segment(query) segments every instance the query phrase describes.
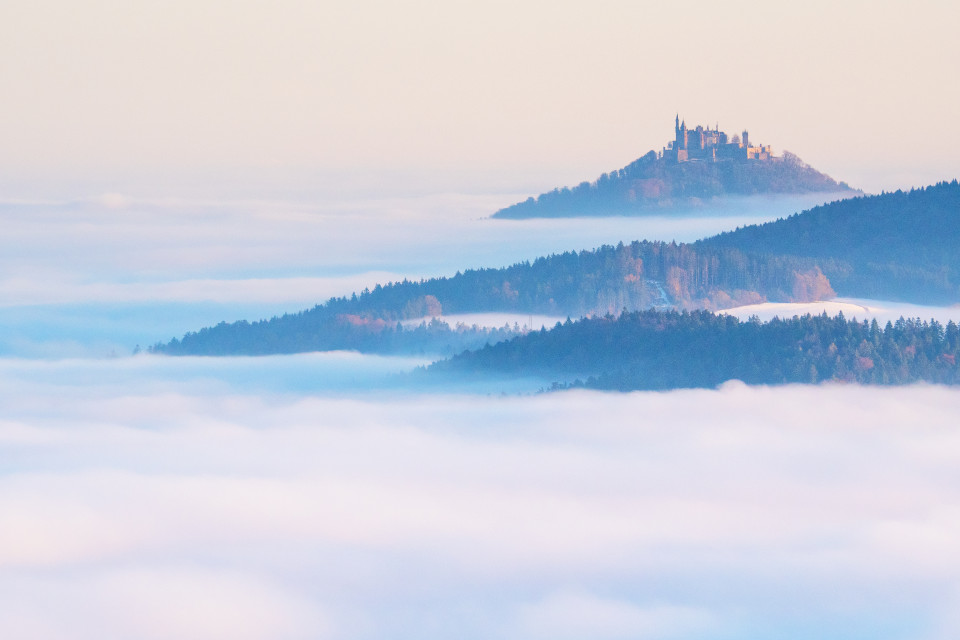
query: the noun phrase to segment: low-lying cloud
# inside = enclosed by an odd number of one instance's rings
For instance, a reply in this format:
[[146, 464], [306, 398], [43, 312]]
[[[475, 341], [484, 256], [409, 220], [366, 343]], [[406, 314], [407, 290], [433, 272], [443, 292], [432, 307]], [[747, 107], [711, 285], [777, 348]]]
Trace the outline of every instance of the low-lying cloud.
[[812, 200], [794, 197], [746, 199], [740, 207], [705, 207], [695, 216], [496, 221], [487, 216], [519, 196], [484, 196], [454, 195], [326, 203], [136, 201], [116, 193], [93, 202], [53, 204], [0, 203], [0, 218], [5, 230], [0, 242], [0, 306], [88, 302], [235, 300], [247, 288], [256, 299], [300, 301], [320, 295], [316, 302], [389, 280], [449, 275], [468, 268], [499, 267], [553, 253], [641, 239], [692, 240], [741, 225], [792, 213]]
[[[204, 375], [196, 360], [150, 359], [121, 361], [4, 364], [0, 440], [0, 622], [11, 636], [41, 638], [213, 637], [250, 638], [567, 638], [946, 637], [959, 631], [952, 610], [960, 591], [959, 438], [954, 424], [959, 391], [940, 387], [866, 388], [846, 386], [751, 388], [733, 382], [716, 391], [615, 394], [582, 392], [525, 397], [350, 393], [336, 398], [262, 386], [252, 393], [247, 373]], [[283, 367], [264, 359], [264, 379]], [[241, 365], [239, 360], [219, 361], [219, 368]]]
[[202, 302], [221, 303], [286, 303], [291, 313], [324, 302], [331, 297], [342, 295], [346, 292], [359, 291], [373, 283], [384, 283], [403, 280], [402, 274], [380, 271], [374, 271], [335, 277], [308, 277], [193, 279], [175, 281], [126, 283], [118, 282], [83, 282], [63, 275], [62, 280], [44, 281], [23, 277], [0, 280], [0, 307], [69, 304], [151, 303], [156, 304], [177, 302], [187, 304]]
[[842, 312], [848, 320], [869, 321], [875, 319], [882, 325], [888, 322], [895, 322], [900, 318], [919, 318], [924, 321], [936, 320], [942, 324], [960, 321], [960, 305], [943, 307], [911, 304], [900, 302], [850, 298], [837, 298], [832, 300], [801, 303], [763, 303], [732, 308], [722, 311], [745, 321], [754, 316], [765, 322], [775, 317], [787, 318], [809, 314], [816, 315], [826, 313], [832, 317]]

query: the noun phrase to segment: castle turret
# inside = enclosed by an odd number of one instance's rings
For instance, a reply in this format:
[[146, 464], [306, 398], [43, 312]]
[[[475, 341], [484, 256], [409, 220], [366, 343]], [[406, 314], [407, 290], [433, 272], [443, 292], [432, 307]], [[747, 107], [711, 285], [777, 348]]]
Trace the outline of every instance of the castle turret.
[[687, 146], [687, 140], [685, 122], [681, 123], [678, 113], [675, 122], [675, 140], [673, 148], [676, 150], [684, 150]]

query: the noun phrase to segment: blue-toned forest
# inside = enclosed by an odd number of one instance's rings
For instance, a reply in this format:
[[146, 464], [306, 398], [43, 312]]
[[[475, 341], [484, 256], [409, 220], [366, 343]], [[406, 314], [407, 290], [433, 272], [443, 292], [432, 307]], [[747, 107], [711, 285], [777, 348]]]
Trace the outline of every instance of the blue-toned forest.
[[[827, 299], [837, 295], [940, 304], [960, 301], [960, 185], [955, 181], [916, 190], [842, 200], [763, 225], [747, 227], [690, 244], [641, 241], [552, 255], [502, 268], [468, 270], [454, 276], [379, 285], [348, 297], [334, 298], [311, 309], [256, 322], [221, 323], [151, 347], [152, 351], [174, 355], [252, 355], [346, 349], [379, 353], [433, 353], [449, 355], [512, 337], [518, 332], [507, 328], [493, 330], [471, 327], [451, 327], [428, 319], [437, 315], [476, 312], [542, 313], [575, 318], [649, 309], [718, 309], [766, 301], [809, 301]], [[427, 318], [420, 326], [401, 326], [399, 322]]]
[[431, 365], [430, 374], [471, 373], [547, 376], [558, 380], [554, 388], [583, 387], [623, 391], [717, 386], [727, 380], [738, 379], [750, 384], [810, 383], [836, 381], [870, 384], [905, 384], [920, 381], [948, 384], [960, 383], [960, 330], [955, 323], [901, 319], [881, 327], [875, 320], [859, 322], [825, 315], [742, 322], [733, 317], [702, 311], [667, 312], [645, 311], [565, 323], [549, 331], [535, 332]]

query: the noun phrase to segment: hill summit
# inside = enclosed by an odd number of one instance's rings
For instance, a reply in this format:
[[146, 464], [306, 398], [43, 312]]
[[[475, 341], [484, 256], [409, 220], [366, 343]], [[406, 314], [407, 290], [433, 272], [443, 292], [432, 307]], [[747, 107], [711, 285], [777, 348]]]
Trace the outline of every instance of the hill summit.
[[660, 152], [652, 151], [623, 168], [603, 175], [593, 182], [584, 182], [576, 187], [557, 189], [500, 210], [492, 217], [505, 218], [557, 217], [648, 214], [698, 206], [706, 199], [730, 196], [746, 196], [762, 194], [801, 194], [814, 192], [839, 193], [854, 191], [845, 183], [836, 181], [806, 164], [795, 155], [785, 151], [782, 156], [775, 156], [770, 145], [752, 144], [747, 131], [729, 136], [717, 126], [713, 128], [698, 126], [689, 130], [677, 115], [674, 137]]

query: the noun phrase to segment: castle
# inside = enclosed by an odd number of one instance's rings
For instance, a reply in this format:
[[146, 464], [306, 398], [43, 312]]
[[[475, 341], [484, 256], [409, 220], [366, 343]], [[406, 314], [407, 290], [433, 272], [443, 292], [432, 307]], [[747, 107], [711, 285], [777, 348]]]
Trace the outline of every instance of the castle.
[[677, 113], [675, 128], [675, 138], [662, 150], [661, 157], [668, 161], [677, 163], [691, 161], [709, 161], [713, 162], [723, 160], [746, 161], [752, 160], [763, 161], [769, 160], [773, 157], [770, 145], [751, 146], [747, 130], [742, 131], [742, 139], [736, 134], [730, 139], [725, 132], [719, 130], [719, 126], [712, 130], [698, 125], [696, 129], [688, 130], [685, 123], [681, 121]]

